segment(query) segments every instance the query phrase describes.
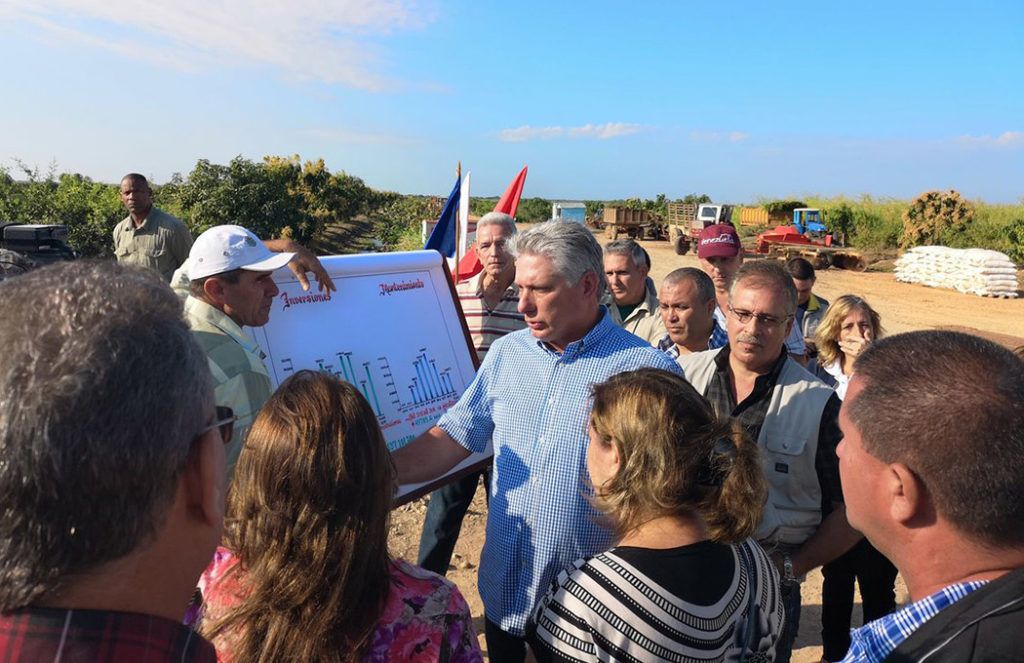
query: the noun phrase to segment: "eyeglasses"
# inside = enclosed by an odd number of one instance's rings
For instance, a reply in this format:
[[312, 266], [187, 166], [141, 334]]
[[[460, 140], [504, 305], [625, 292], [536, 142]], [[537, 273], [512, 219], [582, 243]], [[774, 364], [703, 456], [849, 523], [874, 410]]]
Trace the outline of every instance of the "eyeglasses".
[[215, 411], [215, 421], [205, 427], [197, 434], [197, 438], [216, 428], [218, 429], [223, 442], [226, 446], [232, 439], [234, 423], [238, 418], [230, 407], [224, 406], [216, 406]]
[[784, 323], [794, 316], [788, 315], [780, 319], [774, 316], [760, 314], [756, 314], [750, 311], [740, 309], [738, 310], [729, 305], [728, 309], [741, 324], [749, 323], [751, 319], [755, 319], [760, 323], [766, 326], [772, 327], [776, 327]]

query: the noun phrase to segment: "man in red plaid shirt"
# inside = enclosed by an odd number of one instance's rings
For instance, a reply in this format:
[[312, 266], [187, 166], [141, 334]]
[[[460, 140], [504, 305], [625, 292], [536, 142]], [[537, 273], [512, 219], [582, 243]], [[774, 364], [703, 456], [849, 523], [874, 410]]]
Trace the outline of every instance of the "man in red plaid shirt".
[[215, 406], [207, 361], [183, 319], [181, 302], [154, 272], [110, 263], [61, 263], [0, 282], [0, 300], [6, 302], [0, 332], [0, 506], [0, 661], [215, 662], [214, 647], [181, 623], [199, 575], [210, 560], [221, 533], [225, 490], [225, 460], [222, 436], [229, 436], [233, 414]]

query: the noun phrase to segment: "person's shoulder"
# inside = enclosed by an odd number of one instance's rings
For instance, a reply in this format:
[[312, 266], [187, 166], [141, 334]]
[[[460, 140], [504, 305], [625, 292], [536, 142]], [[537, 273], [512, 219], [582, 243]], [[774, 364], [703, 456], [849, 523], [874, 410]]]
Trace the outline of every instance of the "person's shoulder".
[[678, 364], [664, 352], [654, 347], [647, 341], [617, 326], [610, 330], [605, 340], [614, 354], [627, 359], [628, 363], [634, 364], [638, 367], [647, 367], [658, 368], [677, 373], [680, 371]]
[[392, 586], [401, 588], [401, 592], [404, 596], [461, 595], [456, 584], [445, 577], [399, 558], [393, 558], [390, 565], [390, 571]]
[[180, 219], [161, 209], [153, 206], [151, 214], [155, 214], [161, 223], [175, 230], [183, 230], [188, 231], [187, 225]]
[[819, 376], [811, 372], [811, 366], [806, 367], [790, 357], [786, 361], [783, 373], [788, 376], [787, 381], [802, 383], [807, 389], [817, 390], [819, 389], [834, 393], [834, 389], [826, 384]]
[[722, 351], [722, 348], [716, 348], [707, 350], [689, 353], [680, 355], [676, 360], [677, 363], [684, 371], [691, 367], [710, 361], [714, 361], [715, 357]]

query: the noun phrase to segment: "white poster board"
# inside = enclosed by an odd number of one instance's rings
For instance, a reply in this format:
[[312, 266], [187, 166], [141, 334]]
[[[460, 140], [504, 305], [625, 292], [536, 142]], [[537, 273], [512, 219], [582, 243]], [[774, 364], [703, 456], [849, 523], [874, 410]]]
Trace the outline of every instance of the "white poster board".
[[[284, 267], [273, 275], [279, 291], [266, 326], [247, 330], [266, 354], [265, 362], [274, 388], [298, 369], [326, 371], [356, 386], [374, 409], [390, 451], [396, 450], [435, 424], [439, 417], [456, 402], [475, 376], [475, 356], [447, 271], [439, 253], [431, 251], [331, 256], [320, 259], [338, 289], [328, 295], [314, 289], [304, 292], [292, 272]], [[462, 470], [486, 462], [492, 454], [490, 448], [486, 452], [472, 455], [446, 475], [449, 480]], [[399, 498], [421, 493], [443, 481], [400, 486]]]

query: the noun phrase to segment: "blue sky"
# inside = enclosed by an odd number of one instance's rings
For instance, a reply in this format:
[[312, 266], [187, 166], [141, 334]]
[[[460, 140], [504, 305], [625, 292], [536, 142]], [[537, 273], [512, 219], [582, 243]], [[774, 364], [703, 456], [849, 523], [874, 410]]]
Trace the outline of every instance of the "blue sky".
[[760, 197], [866, 194], [910, 198], [925, 190], [952, 188], [989, 202], [1015, 202], [1024, 197], [1024, 2], [630, 2], [496, 2], [453, 0], [176, 0], [0, 0], [0, 58], [4, 73], [0, 109], [0, 164], [11, 168], [14, 158], [111, 182], [136, 169], [163, 183], [175, 172], [188, 173], [200, 157], [223, 164], [238, 154], [257, 160], [268, 154], [324, 158], [330, 169], [356, 174], [373, 187], [409, 193], [447, 193], [457, 160], [473, 173], [473, 195], [498, 195], [523, 164], [531, 167], [524, 195], [576, 199], [707, 193], [720, 202], [751, 202]]

